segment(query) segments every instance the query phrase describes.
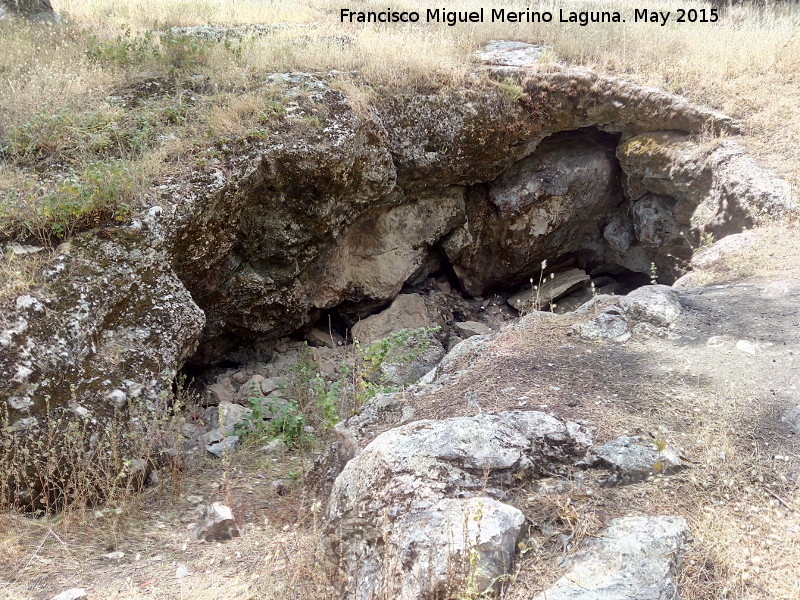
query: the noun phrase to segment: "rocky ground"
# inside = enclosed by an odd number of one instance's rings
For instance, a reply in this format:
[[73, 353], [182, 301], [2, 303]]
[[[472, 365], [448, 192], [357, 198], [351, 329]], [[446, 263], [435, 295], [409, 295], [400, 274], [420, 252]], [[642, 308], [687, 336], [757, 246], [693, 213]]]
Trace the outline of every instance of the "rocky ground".
[[[390, 396], [378, 396], [364, 412], [336, 428], [339, 441], [363, 448], [380, 433], [401, 426], [425, 444], [426, 431], [446, 428], [450, 418], [466, 419], [457, 430], [469, 431], [468, 422], [483, 423], [474, 435], [498, 425], [492, 420], [519, 410], [552, 433], [569, 421], [593, 437], [591, 441], [567, 427], [576, 458], [537, 446], [533, 470], [499, 464], [513, 447], [514, 434], [506, 432], [500, 454], [491, 454], [494, 441], [480, 443], [485, 457], [483, 467], [448, 458], [436, 482], [452, 482], [416, 496], [484, 498], [479, 510], [482, 523], [494, 514], [507, 514], [519, 556], [510, 564], [513, 576], [500, 582], [502, 598], [575, 598], [574, 581], [593, 586], [598, 580], [616, 586], [604, 598], [617, 598], [619, 580], [630, 568], [636, 581], [650, 582], [658, 594], [677, 588], [684, 599], [796, 599], [800, 590], [795, 572], [800, 553], [799, 426], [792, 408], [800, 404], [796, 363], [800, 342], [796, 307], [800, 295], [800, 272], [793, 261], [798, 235], [795, 226], [754, 230], [727, 239], [695, 257], [696, 270], [676, 285], [681, 314], [670, 324], [650, 328], [635, 325], [642, 315], [626, 311], [631, 337], [626, 340], [584, 339], [580, 325], [607, 313], [615, 298], [560, 316], [534, 312], [496, 332], [470, 337], [421, 383]], [[31, 521], [21, 516], [4, 516], [1, 543], [7, 597], [40, 599], [74, 587], [84, 588], [91, 598], [337, 598], [322, 569], [336, 552], [336, 511], [347, 510], [342, 485], [376, 450], [363, 449], [346, 469], [326, 510], [325, 498], [314, 496], [314, 478], [328, 466], [324, 461], [311, 464], [323, 446], [268, 455], [261, 444], [249, 443], [221, 459], [203, 459], [182, 475], [161, 471], [161, 483], [116, 515], [112, 509]], [[197, 507], [216, 501], [230, 506], [243, 534], [225, 542], [206, 542], [193, 539], [191, 526], [198, 521]], [[437, 451], [413, 451], [427, 457], [459, 442], [437, 442]], [[405, 478], [419, 467], [398, 463]], [[646, 458], [638, 463], [630, 450], [638, 446]], [[583, 548], [584, 552], [570, 563], [562, 559]], [[617, 565], [621, 543], [629, 557]], [[383, 498], [372, 479], [373, 500]], [[591, 442], [587, 459], [578, 459]], [[348, 572], [346, 552], [340, 568]]]

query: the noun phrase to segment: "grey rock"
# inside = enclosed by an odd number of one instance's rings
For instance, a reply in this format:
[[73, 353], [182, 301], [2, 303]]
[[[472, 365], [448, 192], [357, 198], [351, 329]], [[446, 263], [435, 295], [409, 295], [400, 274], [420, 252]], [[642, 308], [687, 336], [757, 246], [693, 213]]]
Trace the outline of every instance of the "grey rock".
[[[584, 454], [591, 441], [591, 434], [580, 426], [537, 412], [511, 412], [437, 421], [417, 421], [380, 434], [349, 461], [335, 481], [326, 510], [326, 546], [332, 570], [342, 569], [340, 593], [364, 600], [380, 598], [433, 598], [448, 591], [448, 583], [462, 581], [474, 567], [481, 582], [487, 583], [507, 570], [524, 519], [519, 511], [486, 496], [486, 491], [509, 484], [514, 473], [525, 471], [535, 476], [543, 471], [558, 472]], [[455, 536], [456, 548], [445, 543], [446, 537]], [[474, 552], [474, 565], [464, 559]]]
[[781, 418], [782, 421], [787, 423], [794, 431], [796, 433], [800, 434], [800, 405], [796, 405], [791, 409], [784, 414]]
[[573, 329], [577, 331], [582, 338], [590, 340], [608, 339], [619, 342], [627, 341], [631, 336], [628, 319], [618, 305], [614, 305], [606, 309], [596, 317], [584, 323], [574, 326]]
[[448, 339], [447, 345], [446, 349], [448, 353], [456, 347], [459, 343], [463, 341], [463, 338], [459, 337], [455, 335], [450, 335]]
[[224, 427], [223, 431], [226, 436], [232, 436], [242, 427], [246, 425], [248, 420], [252, 413], [251, 409], [240, 405], [229, 402], [223, 402], [216, 408], [216, 419], [211, 420], [211, 426], [218, 428]]
[[71, 588], [54, 596], [51, 600], [88, 600], [88, 595], [84, 588]]
[[457, 343], [451, 348], [437, 366], [429, 372], [420, 380], [420, 384], [427, 384], [444, 379], [468, 368], [474, 364], [480, 357], [484, 355], [494, 334], [487, 334], [473, 336]]
[[42, 246], [38, 246], [28, 245], [13, 243], [9, 243], [6, 247], [6, 251], [16, 256], [32, 254], [38, 253], [43, 251], [46, 249]]
[[399, 574], [395, 587], [396, 598], [438, 598], [440, 593], [455, 592], [467, 577], [480, 591], [491, 590], [496, 584], [497, 578], [508, 573], [525, 520], [523, 513], [516, 508], [487, 497], [477, 497], [465, 499], [443, 499], [426, 510], [402, 515], [393, 523], [394, 536], [390, 537], [385, 572]]
[[543, 50], [542, 46], [534, 45], [522, 42], [498, 40], [492, 40], [483, 48], [476, 53], [479, 60], [484, 63], [492, 65], [519, 67], [527, 67], [534, 66], [540, 59]]
[[256, 397], [260, 397], [262, 392], [262, 384], [265, 378], [260, 374], [254, 374], [247, 379], [239, 388], [237, 398], [240, 403], [247, 404], [249, 399], [254, 396]]
[[279, 376], [266, 378], [261, 382], [261, 390], [263, 394], [268, 395], [281, 390], [285, 386], [286, 382], [284, 377]]
[[[627, 295], [616, 298], [612, 297], [615, 303], [607, 307], [598, 315], [589, 321], [573, 326], [573, 330], [583, 338], [592, 340], [605, 339], [620, 342], [628, 340], [633, 329], [639, 324], [648, 324], [654, 328], [646, 330], [649, 335], [660, 329], [667, 328], [675, 322], [681, 313], [681, 306], [676, 293], [671, 287], [660, 285], [652, 285], [639, 288]], [[598, 296], [575, 312], [588, 312], [593, 307], [606, 301], [609, 296]]]
[[199, 521], [195, 523], [192, 530], [192, 534], [196, 539], [208, 541], [224, 541], [242, 535], [230, 508], [223, 504], [216, 502], [204, 507]]
[[210, 405], [217, 405], [224, 402], [228, 402], [230, 403], [234, 401], [234, 392], [229, 380], [224, 383], [219, 381], [206, 387], [206, 402]]
[[[542, 261], [593, 246], [601, 236], [598, 225], [601, 216], [611, 212], [620, 202], [616, 180], [614, 151], [601, 136], [564, 134], [551, 137], [542, 143], [533, 154], [512, 166], [482, 191], [477, 191], [468, 198], [466, 223], [454, 231], [444, 243], [444, 248], [465, 290], [472, 295], [484, 294], [488, 288], [502, 282], [527, 282], [531, 273], [536, 273], [535, 284]], [[561, 295], [555, 291], [549, 299], [540, 301], [541, 306]], [[521, 296], [516, 300], [529, 301]]]
[[[661, 131], [632, 136], [621, 144], [617, 152], [623, 169], [628, 176], [625, 183], [629, 196], [639, 198], [648, 192], [658, 195], [674, 205], [670, 210], [676, 224], [720, 237], [753, 226], [759, 219], [759, 215], [778, 215], [785, 212], [791, 201], [791, 188], [789, 184], [760, 168], [738, 143], [731, 140], [724, 140], [712, 145], [697, 144], [695, 139], [685, 133]], [[676, 231], [662, 231], [665, 248], [670, 245]]]
[[276, 438], [266, 445], [261, 448], [261, 450], [264, 454], [272, 456], [280, 456], [284, 454], [287, 450], [287, 446], [285, 442], [280, 438]]
[[205, 447], [208, 452], [217, 457], [220, 458], [226, 454], [235, 451], [239, 444], [239, 436], [233, 435], [222, 438], [216, 442], [208, 444]]
[[474, 321], [466, 321], [464, 322], [455, 322], [454, 327], [459, 337], [463, 339], [478, 335], [483, 335], [491, 333], [492, 329], [483, 323]]
[[[587, 287], [583, 287], [559, 299], [554, 308], [553, 307], [553, 312], [560, 314], [571, 312], [575, 310], [593, 298], [593, 294], [591, 288]], [[600, 293], [600, 291], [596, 289], [596, 293]]]
[[395, 299], [388, 308], [355, 324], [352, 329], [352, 336], [363, 345], [368, 345], [390, 334], [402, 330], [414, 330], [426, 327], [431, 325], [424, 299], [418, 294], [401, 294]]
[[330, 348], [336, 348], [342, 346], [344, 343], [344, 338], [335, 331], [324, 331], [321, 329], [313, 328], [306, 334], [305, 339], [313, 346], [322, 346]]
[[0, 0], [0, 20], [9, 15], [18, 15], [33, 23], [52, 24], [57, 24], [61, 22], [61, 17], [53, 9], [50, 0]]
[[553, 274], [553, 277], [547, 276], [543, 279], [541, 285], [536, 284], [537, 289], [527, 286], [509, 298], [508, 304], [519, 311], [525, 313], [535, 309], [545, 308], [553, 302], [591, 279], [586, 273], [579, 269], [569, 269], [569, 270]]
[[591, 450], [589, 455], [582, 463], [590, 466], [607, 468], [612, 471], [612, 475], [604, 483], [609, 484], [625, 484], [638, 482], [655, 473], [671, 474], [686, 468], [676, 451], [671, 448], [665, 447], [659, 451], [655, 443], [630, 436], [623, 436]]
[[681, 306], [676, 292], [671, 287], [660, 285], [650, 285], [638, 288], [620, 299], [619, 304], [625, 312], [629, 319], [634, 322], [645, 322], [658, 327], [667, 327], [673, 324], [681, 314]]
[[650, 517], [625, 517], [612, 520], [607, 528], [597, 537], [588, 538], [582, 543], [580, 551], [568, 558], [569, 570], [553, 587], [535, 596], [533, 600], [661, 600], [671, 600], [679, 598], [677, 586], [677, 571], [689, 532], [685, 518], [670, 516], [654, 516]]
[[212, 406], [206, 409], [203, 420], [208, 430], [203, 439], [208, 442], [221, 440], [223, 436], [232, 436], [236, 434], [237, 430], [245, 426], [249, 417], [252, 413], [252, 410], [241, 405], [229, 402], [223, 402], [218, 406]]

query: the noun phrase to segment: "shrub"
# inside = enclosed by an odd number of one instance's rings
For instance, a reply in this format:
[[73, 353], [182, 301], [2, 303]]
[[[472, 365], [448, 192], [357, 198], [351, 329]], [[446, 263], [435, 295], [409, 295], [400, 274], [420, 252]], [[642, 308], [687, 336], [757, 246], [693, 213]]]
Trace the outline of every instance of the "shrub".
[[11, 239], [21, 239], [34, 238], [44, 245], [51, 246], [54, 240], [62, 240], [81, 230], [107, 223], [124, 221], [130, 217], [132, 204], [140, 184], [139, 176], [124, 161], [110, 160], [90, 163], [82, 172], [71, 174], [48, 189], [42, 190], [30, 187], [26, 189], [9, 189], [0, 196], [0, 234]]
[[123, 67], [141, 64], [153, 58], [158, 54], [154, 42], [155, 37], [153, 30], [146, 30], [142, 32], [132, 33], [129, 27], [123, 26], [121, 34], [108, 41], [99, 39], [96, 35], [91, 35], [87, 41], [86, 55], [91, 61], [106, 65], [113, 65]]
[[306, 422], [295, 401], [284, 401], [277, 399], [264, 398], [256, 383], [252, 383], [249, 392], [247, 405], [251, 412], [236, 428], [236, 433], [243, 438], [250, 436], [270, 439], [281, 438], [289, 446], [296, 446], [302, 439]]
[[180, 452], [174, 446], [182, 437], [180, 432], [184, 414], [198, 402], [196, 397], [181, 390], [174, 396], [165, 396], [157, 402], [131, 400], [126, 411], [116, 410], [110, 415], [93, 414], [85, 409], [81, 412], [51, 406], [46, 398], [46, 415], [30, 430], [17, 429], [11, 422], [7, 405], [0, 406], [0, 507], [45, 512], [80, 509], [91, 506], [99, 500], [119, 505], [133, 500], [152, 469], [160, 467], [166, 459], [172, 462], [173, 476], [180, 468]]

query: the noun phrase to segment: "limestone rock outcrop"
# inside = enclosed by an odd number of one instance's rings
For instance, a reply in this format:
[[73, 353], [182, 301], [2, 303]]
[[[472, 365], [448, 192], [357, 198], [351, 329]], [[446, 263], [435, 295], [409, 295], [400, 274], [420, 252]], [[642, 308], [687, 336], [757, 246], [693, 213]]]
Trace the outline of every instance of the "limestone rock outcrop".
[[[204, 366], [230, 362], [244, 364], [268, 359], [278, 338], [308, 331], [322, 315], [334, 313], [348, 326], [389, 303], [401, 292], [432, 275], [445, 276], [470, 295], [520, 286], [538, 273], [542, 260], [562, 260], [588, 273], [649, 272], [652, 262], [665, 282], [681, 275], [702, 233], [727, 234], [749, 224], [760, 213], [780, 211], [784, 183], [755, 168], [751, 160], [731, 143], [700, 143], [693, 136], [706, 132], [736, 133], [738, 125], [728, 117], [660, 91], [577, 68], [531, 64], [538, 52], [514, 44], [493, 47], [490, 58], [460, 88], [444, 90], [383, 90], [367, 102], [354, 101], [336, 83], [341, 74], [288, 73], [267, 75], [249, 91], [277, 97], [286, 112], [269, 136], [220, 141], [209, 155], [154, 183], [146, 194], [147, 211], [122, 227], [78, 235], [48, 264], [44, 287], [16, 298], [4, 308], [0, 333], [0, 400], [9, 407], [14, 431], [35, 429], [46, 404], [86, 419], [171, 395], [173, 376], [186, 360]], [[622, 312], [633, 317], [633, 304]], [[607, 336], [608, 326], [595, 332]]]
[[103, 418], [126, 408], [132, 403], [158, 403], [170, 392], [176, 371], [195, 348], [204, 323], [203, 314], [172, 270], [157, 239], [135, 230], [120, 228], [108, 240], [89, 232], [61, 246], [55, 260], [46, 266], [43, 287], [16, 298], [14, 310], [6, 314], [0, 335], [0, 370], [5, 376], [0, 379], [0, 395], [10, 408], [11, 429], [35, 431], [48, 407], [68, 409], [87, 418]]
[[[412, 93], [381, 94], [366, 111], [353, 105], [346, 95], [330, 85], [336, 75], [286, 74], [267, 77], [266, 86], [280, 86], [292, 115], [274, 137], [227, 151], [222, 159], [154, 189], [153, 203], [164, 208], [165, 234], [173, 266], [208, 317], [196, 363], [214, 362], [245, 339], [277, 339], [311, 323], [324, 311], [336, 308], [356, 317], [391, 300], [408, 283], [450, 261], [466, 291], [477, 294], [492, 284], [521, 285], [540, 261], [570, 252], [588, 253], [597, 265], [613, 254], [602, 238], [610, 214], [624, 202], [615, 138], [662, 130], [696, 133], [704, 130], [735, 131], [736, 123], [723, 115], [691, 105], [679, 97], [580, 69], [504, 67], [496, 55], [491, 66], [520, 89], [519, 100], [500, 87], [475, 84], [438, 94]], [[636, 268], [650, 268], [652, 249], [642, 249]], [[306, 116], [324, 115], [320, 128], [308, 132]]]
[[583, 455], [591, 442], [591, 433], [576, 423], [567, 423], [540, 412], [509, 412], [435, 421], [418, 421], [382, 433], [349, 462], [334, 483], [326, 511], [326, 548], [343, 596], [360, 600], [389, 597], [407, 600], [442, 597], [470, 579], [485, 587], [508, 570], [524, 520], [519, 510], [496, 500], [500, 486], [519, 478], [557, 472]]
[[655, 516], [651, 517], [626, 517], [614, 519], [599, 536], [585, 539], [579, 552], [569, 558], [569, 570], [553, 587], [535, 596], [533, 600], [627, 600], [631, 598], [642, 600], [664, 600], [678, 598], [677, 571], [689, 534], [689, 528], [684, 518], [671, 516]]

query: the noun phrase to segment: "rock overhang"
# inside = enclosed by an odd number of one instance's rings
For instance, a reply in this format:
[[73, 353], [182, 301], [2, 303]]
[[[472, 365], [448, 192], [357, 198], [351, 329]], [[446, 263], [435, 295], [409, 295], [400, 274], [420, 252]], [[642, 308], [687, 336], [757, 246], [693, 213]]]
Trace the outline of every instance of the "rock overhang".
[[[28, 315], [31, 306], [20, 306], [2, 338], [15, 354], [29, 352], [31, 327], [40, 333], [33, 346], [71, 338], [61, 353], [72, 366], [66, 368], [58, 361], [30, 367], [6, 353], [0, 366], [6, 382], [4, 396], [18, 423], [32, 424], [45, 396], [69, 404], [62, 381], [72, 379], [80, 390], [97, 381], [103, 385], [80, 402], [94, 409], [132, 395], [129, 383], [152, 371], [141, 385], [156, 395], [169, 391], [167, 382], [200, 341], [196, 362], [210, 365], [245, 344], [265, 343], [309, 326], [320, 313], [340, 306], [357, 313], [387, 304], [408, 284], [438, 269], [449, 270], [466, 293], [481, 294], [493, 285], [517, 285], [538, 272], [541, 261], [569, 257], [588, 269], [610, 267], [647, 274], [653, 264], [667, 283], [683, 273], [701, 235], [723, 236], [754, 224], [762, 213], [779, 214], [789, 197], [788, 185], [759, 168], [733, 140], [713, 140], [713, 134], [736, 134], [737, 121], [673, 95], [579, 68], [535, 63], [522, 66], [497, 64], [480, 66], [462, 87], [418, 94], [401, 90], [383, 90], [363, 109], [330, 84], [335, 74], [303, 74], [281, 77], [299, 118], [287, 121], [272, 139], [234, 146], [221, 158], [152, 188], [145, 230], [124, 226], [108, 241], [89, 231], [73, 240], [70, 258], [53, 264], [88, 265], [105, 252], [112, 277], [95, 268], [83, 279], [66, 283], [94, 300], [86, 310], [80, 293], [55, 295], [47, 310]], [[97, 360], [97, 343], [121, 336], [131, 337], [130, 362], [107, 367]], [[604, 165], [581, 176], [567, 172], [578, 147], [583, 148], [582, 161]], [[585, 205], [585, 182], [603, 171], [606, 183], [596, 199]], [[535, 192], [526, 200], [513, 197], [513, 175]], [[37, 382], [33, 404], [20, 396], [25, 377]], [[81, 332], [60, 317], [79, 312], [88, 324]], [[552, 242], [521, 257], [514, 251], [548, 237]], [[570, 206], [574, 215], [560, 222], [548, 208]], [[319, 113], [320, 127], [309, 129], [301, 117]], [[539, 169], [550, 152], [550, 171]], [[474, 251], [487, 260], [464, 259]]]

